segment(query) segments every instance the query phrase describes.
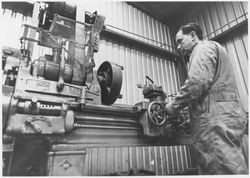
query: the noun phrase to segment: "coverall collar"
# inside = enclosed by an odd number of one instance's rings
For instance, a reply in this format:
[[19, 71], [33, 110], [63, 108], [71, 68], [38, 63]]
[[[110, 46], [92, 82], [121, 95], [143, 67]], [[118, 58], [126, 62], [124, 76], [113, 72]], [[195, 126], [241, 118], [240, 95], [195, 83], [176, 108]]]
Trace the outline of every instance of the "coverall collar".
[[197, 42], [193, 47], [193, 49], [189, 58], [189, 62], [187, 63], [188, 67], [188, 69], [189, 69], [192, 62], [192, 54], [193, 56], [194, 52], [197, 48], [198, 45], [199, 47], [199, 43], [200, 45], [203, 41], [201, 41], [201, 40]]

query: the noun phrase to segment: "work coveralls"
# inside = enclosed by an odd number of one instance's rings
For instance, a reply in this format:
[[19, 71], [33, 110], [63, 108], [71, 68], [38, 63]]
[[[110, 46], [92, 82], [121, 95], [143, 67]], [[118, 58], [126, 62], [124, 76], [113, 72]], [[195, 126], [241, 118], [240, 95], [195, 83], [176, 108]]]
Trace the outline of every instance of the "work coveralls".
[[194, 152], [193, 158], [194, 157], [198, 167], [199, 174], [248, 174], [248, 169], [243, 155], [241, 151], [242, 147], [242, 138], [247, 119], [242, 109], [236, 87], [236, 81], [233, 68], [229, 58], [224, 48], [216, 42], [210, 41], [200, 41], [194, 48], [191, 54], [188, 74], [188, 78], [173, 101], [166, 105], [166, 112], [170, 114], [175, 114], [181, 109], [187, 106], [189, 107], [190, 115], [190, 121], [192, 133], [192, 137]]

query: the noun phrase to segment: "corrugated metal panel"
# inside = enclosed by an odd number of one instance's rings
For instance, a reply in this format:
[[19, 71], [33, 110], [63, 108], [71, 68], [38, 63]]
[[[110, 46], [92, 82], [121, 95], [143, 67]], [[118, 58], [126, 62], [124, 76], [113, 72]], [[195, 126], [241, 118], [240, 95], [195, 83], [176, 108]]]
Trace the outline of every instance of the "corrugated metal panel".
[[[242, 1], [241, 4], [241, 8], [242, 6], [243, 13], [248, 13], [248, 1]], [[248, 19], [248, 14], [247, 17]]]
[[140, 169], [154, 172], [158, 175], [172, 175], [185, 170], [185, 169], [193, 167], [190, 161], [191, 160], [188, 146], [171, 146], [173, 147], [165, 146], [135, 146], [131, 147], [129, 146], [127, 147], [112, 147], [92, 148], [88, 148], [86, 157], [85, 162], [84, 175], [89, 176], [94, 176], [107, 175], [129, 171], [129, 169], [139, 170]]
[[208, 2], [204, 3], [192, 11], [185, 15], [186, 16], [179, 20], [178, 21], [176, 25], [178, 26], [189, 22], [194, 22], [199, 24], [202, 28], [204, 32], [204, 36], [210, 38], [211, 38], [236, 25], [241, 22], [247, 18], [246, 16], [248, 15], [247, 2], [233, 1], [235, 2]]
[[225, 8], [224, 3], [216, 3], [217, 13], [218, 11], [218, 16], [220, 23], [221, 28], [222, 26], [222, 31], [224, 31], [228, 29], [230, 27], [227, 25], [229, 21], [228, 20], [228, 19]]
[[247, 40], [246, 42], [247, 36], [247, 31], [242, 34], [238, 34], [234, 36], [232, 36], [232, 39], [229, 39], [223, 44], [227, 50], [229, 55], [232, 59], [233, 64], [234, 68], [233, 68], [236, 75], [236, 81], [239, 94], [245, 111], [248, 111], [248, 63]]
[[153, 41], [157, 41], [172, 46], [174, 45], [171, 40], [169, 36], [169, 31], [170, 31], [169, 27], [158, 21], [146, 14], [130, 5], [125, 2], [113, 1], [101, 1], [97, 3], [92, 2], [90, 3], [86, 3], [78, 2], [77, 7], [81, 7], [86, 10], [92, 12], [96, 11], [100, 14], [106, 17], [105, 23], [119, 28], [145, 37], [150, 39], [145, 39], [125, 32], [109, 26], [106, 27], [125, 34], [131, 37], [145, 41], [163, 48], [168, 49], [172, 51], [173, 49], [168, 46], [165, 46]]
[[[15, 48], [19, 49], [21, 46], [19, 38], [23, 35], [23, 31], [22, 26], [23, 24], [27, 24], [31, 25], [32, 17], [26, 16], [18, 12], [15, 12], [9, 9], [1, 9], [2, 17], [2, 24], [3, 28], [1, 28], [1, 38], [2, 44], [6, 46]], [[52, 54], [51, 49], [43, 47], [40, 47], [34, 43], [35, 44], [34, 47], [33, 59], [37, 59], [38, 57], [43, 55], [46, 54]]]
[[212, 22], [213, 29], [215, 29], [214, 35], [216, 36], [217, 35], [221, 33], [222, 32], [220, 28], [221, 26], [220, 18], [219, 17], [216, 6], [218, 6], [214, 3], [209, 3], [208, 6], [209, 11], [211, 20]]
[[1, 21], [1, 27], [2, 25], [1, 32], [1, 42], [6, 46], [7, 46], [19, 49], [20, 47], [20, 40], [19, 40], [22, 34], [22, 24], [26, 23], [30, 25], [31, 19], [32, 18], [28, 16], [24, 16], [23, 14], [16, 12], [14, 12], [8, 9], [1, 9], [2, 18]]

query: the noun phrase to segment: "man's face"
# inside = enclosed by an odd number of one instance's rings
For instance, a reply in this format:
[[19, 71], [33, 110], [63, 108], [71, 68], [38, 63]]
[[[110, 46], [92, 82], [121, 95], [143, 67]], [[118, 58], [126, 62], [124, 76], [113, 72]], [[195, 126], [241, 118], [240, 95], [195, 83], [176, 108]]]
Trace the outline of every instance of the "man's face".
[[182, 34], [184, 33], [180, 30], [176, 35], [176, 37], [177, 49], [181, 52], [182, 52], [184, 56], [189, 55], [192, 51], [193, 47], [195, 43], [194, 44], [193, 38], [190, 32], [190, 34]]

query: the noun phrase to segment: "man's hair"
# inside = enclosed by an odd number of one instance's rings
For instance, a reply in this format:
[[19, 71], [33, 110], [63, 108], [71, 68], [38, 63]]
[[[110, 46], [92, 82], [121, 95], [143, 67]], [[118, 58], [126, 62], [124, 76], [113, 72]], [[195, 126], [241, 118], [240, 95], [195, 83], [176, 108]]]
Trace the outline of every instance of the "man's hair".
[[203, 32], [200, 26], [194, 23], [187, 23], [189, 24], [182, 25], [179, 29], [178, 31], [182, 31], [184, 35], [185, 34], [188, 34], [193, 31], [195, 31], [197, 36], [199, 39], [200, 40], [204, 39], [203, 38]]

